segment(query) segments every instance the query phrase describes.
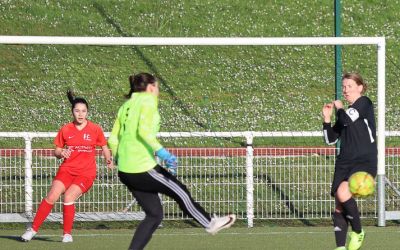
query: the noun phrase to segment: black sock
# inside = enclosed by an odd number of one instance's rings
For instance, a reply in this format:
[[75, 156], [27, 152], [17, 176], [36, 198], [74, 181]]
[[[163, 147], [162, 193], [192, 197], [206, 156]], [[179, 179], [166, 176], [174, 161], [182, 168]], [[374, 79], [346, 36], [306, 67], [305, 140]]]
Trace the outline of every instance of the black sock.
[[352, 230], [357, 233], [360, 233], [362, 230], [361, 224], [360, 217], [356, 201], [355, 202], [354, 198], [350, 198], [350, 199], [343, 203], [342, 204], [346, 218], [350, 223], [352, 227]]
[[334, 225], [335, 238], [336, 242], [336, 246], [339, 247], [345, 246], [346, 242], [348, 226], [348, 223], [343, 213], [338, 212], [334, 212], [332, 216], [333, 221]]

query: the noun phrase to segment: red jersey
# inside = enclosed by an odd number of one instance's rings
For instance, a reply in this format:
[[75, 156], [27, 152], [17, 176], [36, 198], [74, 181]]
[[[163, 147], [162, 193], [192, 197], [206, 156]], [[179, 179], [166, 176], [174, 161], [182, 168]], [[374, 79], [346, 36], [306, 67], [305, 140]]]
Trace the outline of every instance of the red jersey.
[[96, 177], [96, 146], [103, 146], [107, 144], [104, 134], [101, 127], [87, 120], [87, 125], [82, 130], [78, 130], [74, 124], [75, 123], [68, 123], [61, 128], [54, 140], [54, 143], [57, 147], [62, 148], [66, 146], [72, 151], [70, 157], [64, 160], [60, 167], [66, 169], [70, 174], [75, 175], [92, 177]]

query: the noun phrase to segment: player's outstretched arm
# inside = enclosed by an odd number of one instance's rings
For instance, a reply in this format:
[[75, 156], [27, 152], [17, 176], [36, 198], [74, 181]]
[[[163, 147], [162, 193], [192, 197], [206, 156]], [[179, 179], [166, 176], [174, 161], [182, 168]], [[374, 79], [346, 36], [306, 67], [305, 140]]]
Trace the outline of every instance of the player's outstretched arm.
[[176, 156], [172, 154], [167, 150], [165, 148], [161, 148], [161, 149], [155, 152], [158, 157], [163, 161], [165, 165], [164, 166], [171, 174], [176, 176], [177, 174], [177, 170], [178, 162]]

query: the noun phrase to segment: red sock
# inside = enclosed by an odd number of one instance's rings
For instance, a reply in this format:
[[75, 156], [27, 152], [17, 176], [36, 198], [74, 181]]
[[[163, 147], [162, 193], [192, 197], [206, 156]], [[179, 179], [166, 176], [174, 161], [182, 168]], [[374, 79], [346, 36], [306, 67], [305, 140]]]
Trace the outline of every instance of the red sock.
[[38, 208], [38, 210], [34, 218], [32, 225], [32, 229], [37, 232], [42, 224], [49, 214], [53, 207], [53, 204], [49, 204], [45, 199], [43, 199]]
[[75, 212], [75, 206], [73, 202], [71, 203], [64, 203], [63, 208], [63, 220], [64, 234], [71, 234], [74, 220]]

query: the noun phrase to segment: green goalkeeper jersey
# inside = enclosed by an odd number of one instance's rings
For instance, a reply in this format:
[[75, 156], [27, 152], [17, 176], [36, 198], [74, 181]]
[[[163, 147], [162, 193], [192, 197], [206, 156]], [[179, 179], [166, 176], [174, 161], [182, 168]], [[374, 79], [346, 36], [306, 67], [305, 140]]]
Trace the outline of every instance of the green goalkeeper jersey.
[[157, 163], [154, 154], [154, 152], [162, 148], [156, 137], [159, 130], [160, 118], [158, 110], [158, 99], [155, 95], [145, 92], [133, 93], [130, 99], [123, 104], [118, 111], [118, 115], [113, 127], [108, 143], [112, 151], [114, 158], [117, 159], [118, 166], [118, 170], [127, 173], [140, 173], [145, 172], [155, 167]]

